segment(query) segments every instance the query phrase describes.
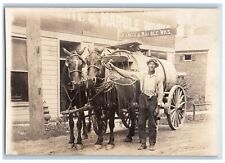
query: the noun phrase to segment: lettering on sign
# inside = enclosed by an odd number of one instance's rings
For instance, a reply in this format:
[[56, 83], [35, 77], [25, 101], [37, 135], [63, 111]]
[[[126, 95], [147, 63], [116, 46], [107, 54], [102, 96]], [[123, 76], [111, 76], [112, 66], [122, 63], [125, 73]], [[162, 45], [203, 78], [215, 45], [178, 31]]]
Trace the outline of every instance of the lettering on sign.
[[130, 32], [124, 32], [120, 34], [120, 38], [131, 38], [146, 37], [153, 37], [160, 36], [175, 35], [176, 33], [176, 29], [174, 28], [166, 28], [166, 29], [150, 30], [146, 31]]

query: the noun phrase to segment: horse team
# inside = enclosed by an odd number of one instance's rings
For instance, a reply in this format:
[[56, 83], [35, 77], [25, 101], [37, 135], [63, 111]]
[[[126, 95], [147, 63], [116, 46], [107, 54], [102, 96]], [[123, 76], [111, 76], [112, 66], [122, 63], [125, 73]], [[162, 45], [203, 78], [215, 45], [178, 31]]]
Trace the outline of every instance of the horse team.
[[[97, 136], [97, 140], [95, 144], [96, 149], [102, 148], [104, 134], [107, 128], [108, 123], [110, 131], [110, 136], [108, 144], [107, 149], [113, 148], [114, 144], [114, 126], [115, 114], [118, 113], [118, 109], [123, 107], [123, 105], [129, 106], [130, 111], [129, 118], [131, 122], [131, 126], [129, 129], [128, 134], [124, 141], [131, 142], [134, 135], [135, 127], [136, 116], [134, 112], [137, 103], [137, 99], [139, 91], [139, 87], [137, 86], [138, 80], [134, 84], [123, 86], [123, 84], [130, 83], [130, 80], [125, 78], [121, 79], [111, 80], [109, 76], [106, 75], [106, 68], [108, 68], [106, 62], [105, 57], [103, 52], [105, 49], [101, 50], [94, 48], [88, 48], [88, 54], [84, 57], [83, 55], [85, 48], [83, 50], [70, 52], [63, 48], [65, 54], [67, 54], [67, 56], [64, 67], [61, 82], [61, 97], [65, 98], [61, 100], [61, 104], [62, 110], [69, 110], [79, 108], [88, 104], [92, 107], [88, 111], [88, 123], [85, 122], [85, 115], [83, 111], [68, 114], [70, 133], [69, 144], [69, 148], [73, 148], [82, 149], [83, 147], [82, 138], [88, 138], [87, 132], [90, 130], [91, 122], [93, 123], [93, 127]], [[77, 141], [75, 141], [74, 130], [74, 116], [77, 116]]]

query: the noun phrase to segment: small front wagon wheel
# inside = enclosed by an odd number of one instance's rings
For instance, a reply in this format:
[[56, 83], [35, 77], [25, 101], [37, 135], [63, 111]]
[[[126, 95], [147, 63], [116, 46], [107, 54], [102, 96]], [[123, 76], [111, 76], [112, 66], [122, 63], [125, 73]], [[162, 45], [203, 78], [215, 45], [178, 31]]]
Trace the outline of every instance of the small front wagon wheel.
[[167, 104], [168, 108], [167, 118], [168, 122], [169, 125], [172, 130], [176, 130], [178, 128], [184, 123], [186, 111], [186, 103], [187, 103], [186, 99], [186, 95], [184, 90], [181, 86], [177, 85], [174, 85], [176, 86], [173, 86], [169, 93], [168, 100]]
[[[93, 128], [96, 134], [98, 135], [102, 132], [99, 130], [99, 128], [97, 120], [97, 116], [95, 115], [91, 115], [91, 119], [93, 126]], [[107, 119], [102, 119], [102, 124], [103, 122], [102, 126], [103, 124], [102, 129], [103, 134], [105, 134], [107, 129]]]

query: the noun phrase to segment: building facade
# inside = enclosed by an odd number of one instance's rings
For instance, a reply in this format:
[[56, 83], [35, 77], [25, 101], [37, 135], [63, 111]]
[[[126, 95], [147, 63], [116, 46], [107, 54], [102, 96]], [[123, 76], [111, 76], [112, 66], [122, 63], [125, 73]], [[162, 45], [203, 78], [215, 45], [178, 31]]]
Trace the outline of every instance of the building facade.
[[[120, 19], [116, 19], [118, 14], [107, 13], [102, 16], [102, 13], [98, 14], [91, 14], [84, 12], [73, 12], [73, 10], [63, 10], [63, 14], [54, 10], [52, 12], [44, 10], [40, 16], [41, 24], [41, 29], [40, 33], [41, 37], [41, 42], [40, 47], [42, 59], [42, 80], [43, 100], [47, 103], [52, 119], [54, 119], [60, 116], [60, 84], [62, 67], [66, 57], [62, 51], [62, 47], [73, 51], [78, 45], [82, 44], [86, 46], [90, 45], [105, 46], [103, 47], [114, 45], [123, 41], [119, 36], [120, 32], [137, 30], [138, 31], [145, 29], [153, 30], [157, 28], [162, 29], [170, 26], [163, 24], [152, 23], [148, 21], [144, 21], [141, 25], [137, 21], [136, 16], [130, 16], [126, 14], [122, 14]], [[7, 43], [8, 47], [6, 51], [7, 55], [7, 79], [11, 82], [8, 86], [9, 92], [10, 113], [14, 122], [21, 123], [29, 121], [29, 111], [28, 82], [33, 82], [28, 80], [27, 57], [26, 28], [26, 15], [30, 11], [22, 10], [10, 10], [12, 11], [5, 15], [7, 20], [12, 20], [7, 22]], [[174, 63], [174, 36], [161, 37], [139, 39], [144, 43], [142, 47], [145, 51], [147, 55], [151, 55], [160, 58], [166, 59]], [[126, 25], [122, 24], [126, 21]], [[127, 23], [131, 25], [127, 26], [126, 27]], [[160, 42], [160, 39], [165, 41]]]

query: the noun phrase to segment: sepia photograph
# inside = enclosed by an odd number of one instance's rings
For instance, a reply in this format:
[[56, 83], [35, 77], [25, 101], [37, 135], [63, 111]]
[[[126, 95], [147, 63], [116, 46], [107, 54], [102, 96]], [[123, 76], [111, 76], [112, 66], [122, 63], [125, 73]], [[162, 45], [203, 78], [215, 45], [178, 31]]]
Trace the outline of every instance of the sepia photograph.
[[174, 7], [134, 7], [130, 8], [90, 7], [83, 8], [75, 7], [68, 8], [58, 7], [4, 7], [4, 16], [6, 73], [5, 144], [5, 156], [71, 156], [75, 157], [86, 156], [138, 156], [150, 158], [154, 156], [163, 157], [206, 157], [217, 158], [221, 153], [221, 146], [222, 142], [221, 133], [222, 120], [220, 70], [222, 62], [221, 45], [221, 8], [217, 7], [182, 8]]

